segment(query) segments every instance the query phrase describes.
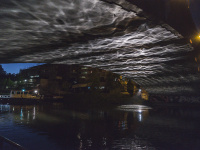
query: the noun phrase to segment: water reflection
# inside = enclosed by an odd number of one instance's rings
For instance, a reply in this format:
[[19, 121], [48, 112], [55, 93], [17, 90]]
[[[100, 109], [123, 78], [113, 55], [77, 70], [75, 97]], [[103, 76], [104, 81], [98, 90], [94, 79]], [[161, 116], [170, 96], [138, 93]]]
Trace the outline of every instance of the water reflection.
[[139, 124], [137, 123], [143, 122], [149, 115], [149, 109], [153, 109], [152, 108], [147, 106], [141, 105], [122, 105], [117, 108], [119, 110], [120, 110], [124, 111], [124, 115], [123, 120], [118, 122], [118, 127], [122, 129], [122, 130], [131, 129], [135, 129], [137, 128]]
[[20, 116], [20, 120], [23, 120], [23, 109], [21, 108]]
[[0, 105], [0, 113], [1, 113], [5, 112], [10, 111], [10, 105]]
[[120, 106], [116, 109], [102, 110], [93, 109], [87, 110], [72, 110], [64, 108], [63, 105], [59, 106], [48, 105], [28, 106], [2, 106], [10, 109], [1, 115], [0, 120], [0, 134], [20, 144], [26, 148], [31, 150], [40, 149], [51, 149], [55, 150], [74, 149], [139, 149], [165, 149], [163, 146], [167, 149], [172, 149], [174, 145], [177, 149], [186, 149], [193, 145], [195, 147], [200, 146], [197, 142], [200, 138], [198, 130], [200, 115], [200, 111], [197, 107], [192, 108], [186, 107], [157, 107], [153, 108], [141, 105], [124, 105]]
[[143, 105], [122, 105], [118, 107], [119, 110], [128, 111], [141, 112], [151, 109], [153, 108]]
[[[14, 123], [11, 128], [14, 126], [20, 129], [18, 132], [14, 132], [11, 136], [4, 131], [3, 135], [17, 142], [23, 146], [29, 149], [35, 149], [41, 146], [36, 146], [30, 147], [27, 142], [24, 138], [28, 134], [24, 131], [25, 129], [30, 130], [34, 134], [33, 138], [30, 137], [34, 142], [36, 137], [45, 138], [46, 135], [52, 140], [48, 141], [48, 140], [43, 144], [47, 146], [49, 142], [53, 140], [54, 147], [56, 145], [57, 149], [63, 149], [67, 148], [76, 149], [98, 149], [111, 148], [115, 147], [115, 135], [124, 135], [128, 130], [130, 131], [136, 129], [138, 125], [138, 123], [148, 116], [148, 114], [143, 106], [139, 106], [140, 111], [130, 112], [115, 110], [109, 111], [99, 110], [77, 111], [64, 109], [62, 105], [59, 107], [58, 105], [54, 106], [10, 106], [11, 112], [6, 115], [13, 116], [9, 119]], [[5, 129], [0, 128], [0, 132]], [[24, 134], [18, 134], [19, 131]], [[5, 119], [3, 122], [7, 123]], [[138, 115], [140, 116], [138, 119]]]
[[33, 121], [35, 118], [35, 107], [34, 105], [33, 112]]

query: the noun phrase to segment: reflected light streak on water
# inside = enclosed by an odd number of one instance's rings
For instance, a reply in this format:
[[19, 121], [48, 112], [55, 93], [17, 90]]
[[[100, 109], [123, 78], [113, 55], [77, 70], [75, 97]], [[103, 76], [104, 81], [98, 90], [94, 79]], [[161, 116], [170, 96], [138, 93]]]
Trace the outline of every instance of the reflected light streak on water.
[[10, 105], [6, 104], [7, 105], [1, 105], [0, 103], [0, 112], [10, 112]]
[[[143, 120], [144, 115], [146, 119], [148, 112], [148, 111], [152, 109], [153, 108], [143, 105], [120, 105], [122, 106], [118, 106], [117, 109], [124, 111], [130, 112], [134, 112], [134, 113], [137, 117], [139, 122], [142, 122]], [[125, 124], [124, 125], [125, 127]]]
[[23, 120], [23, 109], [21, 107], [20, 116], [20, 120]]
[[35, 119], [36, 113], [35, 107], [34, 105], [33, 112], [33, 119]]
[[30, 118], [30, 114], [28, 110], [27, 121], [28, 122]]
[[129, 111], [138, 112], [140, 113], [147, 110], [152, 109], [151, 107], [143, 105], [120, 105], [122, 106], [118, 106], [117, 109], [125, 111]]

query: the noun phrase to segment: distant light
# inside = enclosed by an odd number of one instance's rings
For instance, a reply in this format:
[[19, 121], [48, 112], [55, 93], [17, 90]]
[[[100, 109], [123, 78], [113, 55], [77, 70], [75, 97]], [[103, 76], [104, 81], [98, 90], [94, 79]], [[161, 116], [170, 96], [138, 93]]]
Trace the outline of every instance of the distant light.
[[193, 43], [191, 39], [190, 40], [191, 45]]
[[33, 92], [37, 93], [39, 91], [36, 90]]
[[27, 82], [27, 80], [23, 80], [26, 82]]
[[195, 57], [195, 62], [197, 62], [197, 57]]
[[25, 90], [26, 89], [22, 89], [23, 93]]
[[139, 89], [139, 92], [141, 92], [141, 89]]

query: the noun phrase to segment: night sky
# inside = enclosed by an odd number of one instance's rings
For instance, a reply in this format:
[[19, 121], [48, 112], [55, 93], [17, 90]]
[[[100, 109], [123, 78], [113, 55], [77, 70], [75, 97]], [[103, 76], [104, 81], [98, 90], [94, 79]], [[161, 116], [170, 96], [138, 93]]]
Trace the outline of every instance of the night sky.
[[200, 16], [200, 12], [199, 14], [200, 10], [199, 12], [200, 5], [200, 1], [190, 1], [190, 10], [195, 23], [199, 32], [200, 32], [200, 18], [199, 20]]
[[10, 74], [15, 73], [15, 74], [19, 73], [20, 69], [26, 69], [33, 66], [41, 65], [43, 63], [12, 63], [8, 64], [1, 64], [3, 68], [7, 73], [12, 73]]

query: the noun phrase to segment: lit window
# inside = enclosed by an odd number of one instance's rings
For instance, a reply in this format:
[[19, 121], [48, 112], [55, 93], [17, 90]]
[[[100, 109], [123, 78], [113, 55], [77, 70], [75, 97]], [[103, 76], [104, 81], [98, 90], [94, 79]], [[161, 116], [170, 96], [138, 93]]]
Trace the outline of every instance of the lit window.
[[106, 89], [104, 88], [106, 87], [103, 86], [99, 87], [99, 89]]
[[87, 67], [83, 67], [80, 69], [89, 69]]
[[82, 74], [87, 74], [87, 72], [82, 72]]

